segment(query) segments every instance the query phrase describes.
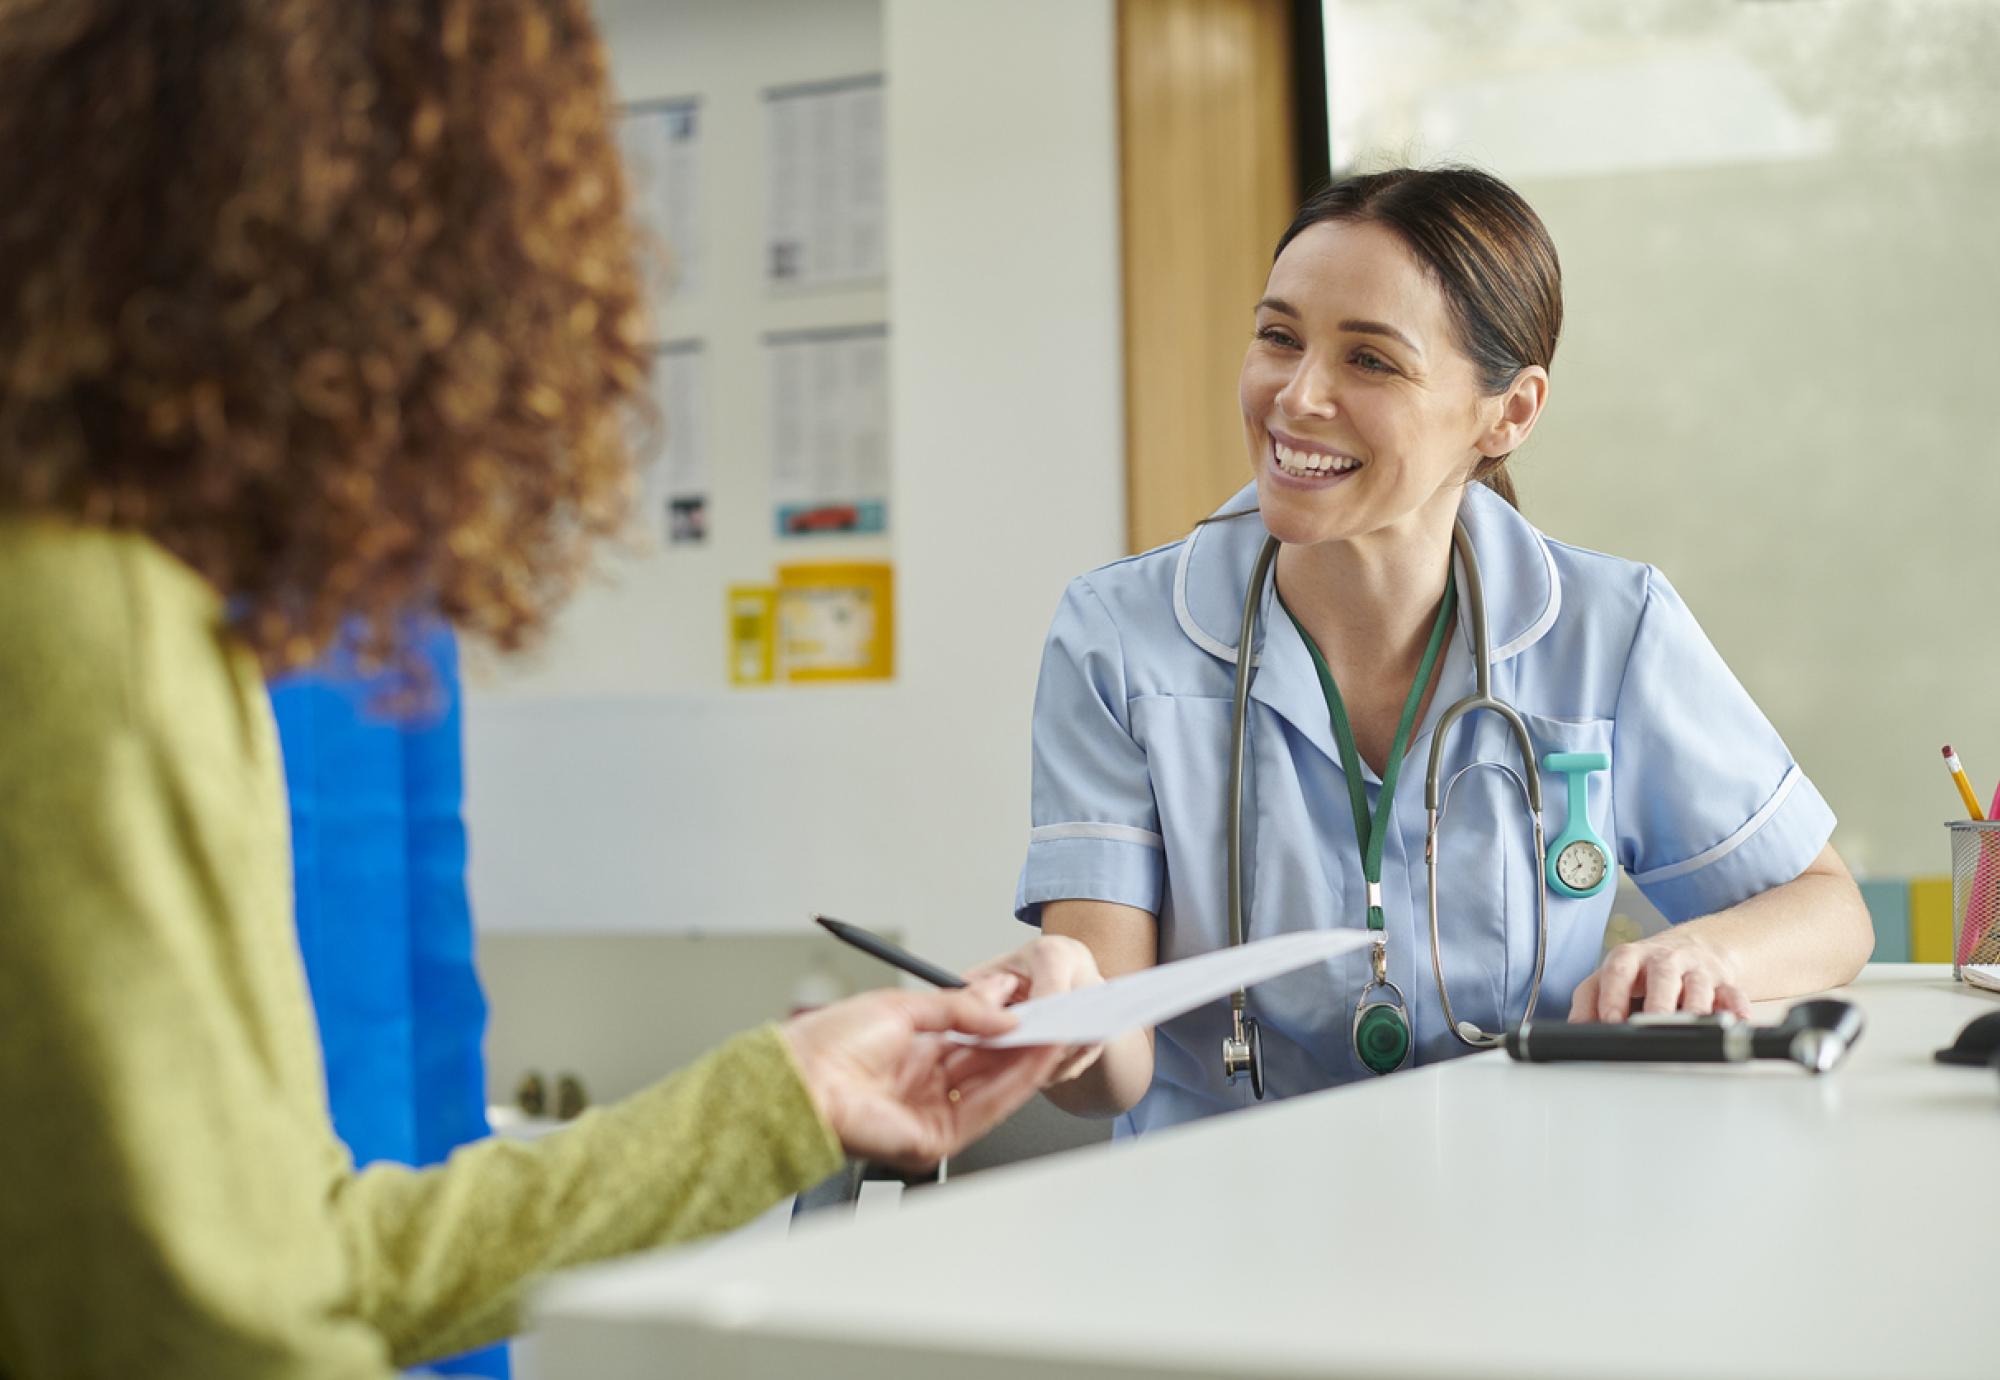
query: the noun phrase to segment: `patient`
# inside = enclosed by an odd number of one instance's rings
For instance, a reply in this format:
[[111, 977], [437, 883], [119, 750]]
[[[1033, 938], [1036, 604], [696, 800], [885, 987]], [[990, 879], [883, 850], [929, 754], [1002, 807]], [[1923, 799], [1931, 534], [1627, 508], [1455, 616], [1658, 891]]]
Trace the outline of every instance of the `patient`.
[[679, 1075], [535, 1144], [482, 1142], [434, 1170], [354, 1169], [329, 1128], [316, 1035], [293, 931], [286, 798], [263, 676], [311, 661], [347, 629], [385, 665], [413, 665], [399, 628], [417, 610], [508, 650], [536, 632], [585, 571], [591, 543], [620, 527], [630, 480], [620, 414], [645, 381], [633, 270], [597, 41], [581, 0], [498, 4], [463, 0], [16, 0], [0, 6], [0, 694], [0, 1377], [376, 1377], [507, 1334], [529, 1279], [578, 1262], [727, 1229], [836, 1168], [843, 1151], [915, 1166], [975, 1138], [1087, 1050], [990, 1051], [946, 1043], [938, 1032], [999, 1033], [1024, 972], [1084, 957], [1041, 944], [957, 993], [874, 993], [735, 1039]]

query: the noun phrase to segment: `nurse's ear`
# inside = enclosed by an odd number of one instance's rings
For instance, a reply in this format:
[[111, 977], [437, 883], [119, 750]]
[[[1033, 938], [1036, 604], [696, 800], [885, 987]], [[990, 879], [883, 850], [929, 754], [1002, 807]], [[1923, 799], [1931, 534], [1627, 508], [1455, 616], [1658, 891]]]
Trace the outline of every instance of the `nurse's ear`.
[[1480, 454], [1490, 460], [1503, 459], [1525, 443], [1545, 404], [1549, 381], [1547, 371], [1539, 365], [1527, 365], [1520, 370], [1505, 390], [1482, 399], [1479, 409], [1485, 425], [1474, 445]]

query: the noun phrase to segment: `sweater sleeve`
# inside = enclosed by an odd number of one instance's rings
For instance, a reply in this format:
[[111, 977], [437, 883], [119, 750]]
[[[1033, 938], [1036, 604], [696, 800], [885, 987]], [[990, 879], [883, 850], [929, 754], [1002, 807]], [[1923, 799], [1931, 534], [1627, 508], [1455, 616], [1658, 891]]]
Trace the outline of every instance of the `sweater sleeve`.
[[737, 1037], [678, 1074], [624, 1101], [588, 1113], [571, 1127], [534, 1141], [491, 1139], [462, 1148], [443, 1165], [423, 1172], [381, 1164], [349, 1178], [338, 1188], [333, 1205], [353, 1270], [357, 1309], [388, 1337], [395, 1358], [403, 1364], [484, 1345], [514, 1331], [525, 1286], [550, 1271], [630, 1251], [709, 1235], [744, 1224], [786, 1194], [817, 1182], [840, 1166], [841, 1148], [811, 1102], [784, 1041], [773, 1026]]
[[291, 910], [283, 786], [261, 682], [217, 628], [214, 609], [155, 559], [103, 554], [111, 538], [28, 540], [0, 526], [0, 929], [0, 1375], [7, 1380], [147, 1376], [155, 1380], [394, 1380], [394, 1365], [496, 1338], [512, 1324], [524, 1284], [545, 1270], [726, 1229], [837, 1167], [840, 1152], [774, 1028], [744, 1034], [679, 1075], [539, 1143], [482, 1142], [432, 1170], [352, 1169], [330, 1128]]
[[62, 735], [0, 755], [0, 1103], [9, 1110], [0, 1155], [0, 1373], [12, 1378], [149, 1376], [159, 1380], [389, 1380], [393, 1373], [384, 1337], [348, 1304], [347, 1268], [327, 1215], [325, 1146], [281, 1102], [255, 1016], [256, 998], [209, 923], [212, 884], [186, 843], [191, 822], [161, 785], [144, 743], [115, 730], [96, 739]]
[[0, 1375], [387, 1378], [391, 1366], [481, 1345], [512, 1330], [525, 1283], [552, 1269], [726, 1230], [837, 1168], [841, 1149], [818, 1114], [775, 1027], [744, 1034], [665, 1082], [537, 1142], [480, 1142], [427, 1172], [385, 1165], [327, 1180], [327, 1130], [276, 1110], [252, 1012], [259, 1003], [218, 956], [204, 911], [204, 878], [188, 866], [169, 796], [151, 787], [138, 745], [113, 739], [94, 762], [47, 775], [0, 813], [0, 1098], [11, 1111], [0, 1157]]

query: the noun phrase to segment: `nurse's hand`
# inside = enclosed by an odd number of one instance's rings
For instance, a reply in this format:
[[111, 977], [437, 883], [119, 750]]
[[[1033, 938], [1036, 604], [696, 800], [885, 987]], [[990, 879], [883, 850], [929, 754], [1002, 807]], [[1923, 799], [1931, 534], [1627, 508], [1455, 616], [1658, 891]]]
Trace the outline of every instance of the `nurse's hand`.
[[[1014, 990], [1002, 999], [1008, 1004], [1047, 997], [1080, 988], [1100, 984], [1104, 981], [1091, 950], [1077, 939], [1056, 935], [1043, 935], [1014, 951], [989, 960], [963, 974], [970, 982], [1000, 974], [1014, 978]], [[1103, 1052], [1102, 1044], [1072, 1048], [1050, 1081], [1067, 1083], [1095, 1064]]]
[[917, 1170], [955, 1153], [1000, 1122], [1049, 1082], [1068, 1052], [1063, 1048], [985, 1049], [943, 1040], [947, 1030], [983, 1037], [1004, 1033], [1018, 1022], [1002, 1005], [1017, 985], [1012, 975], [998, 974], [962, 990], [947, 992], [874, 990], [793, 1018], [781, 1026], [813, 1101], [850, 1155]]
[[1734, 960], [1697, 935], [1681, 928], [1656, 936], [1619, 945], [1606, 955], [1598, 970], [1576, 988], [1569, 1017], [1570, 1022], [1623, 1023], [1633, 1012], [1660, 1013], [1680, 1011], [1698, 1014], [1727, 1011], [1748, 1019], [1749, 1004], [1737, 983]]

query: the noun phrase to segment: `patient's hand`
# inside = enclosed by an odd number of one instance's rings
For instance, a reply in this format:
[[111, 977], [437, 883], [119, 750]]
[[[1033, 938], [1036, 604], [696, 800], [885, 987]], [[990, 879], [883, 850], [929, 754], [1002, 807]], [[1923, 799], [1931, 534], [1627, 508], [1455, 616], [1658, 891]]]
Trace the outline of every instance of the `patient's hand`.
[[962, 990], [929, 992], [885, 990], [866, 993], [793, 1018], [781, 1027], [816, 1106], [850, 1154], [906, 1168], [922, 1168], [958, 1151], [996, 1125], [1050, 1081], [1074, 1052], [1061, 1046], [990, 1050], [944, 1040], [946, 1030], [982, 1036], [1000, 1035], [1018, 1023], [1002, 1004], [1014, 996], [1019, 979], [998, 971]]

